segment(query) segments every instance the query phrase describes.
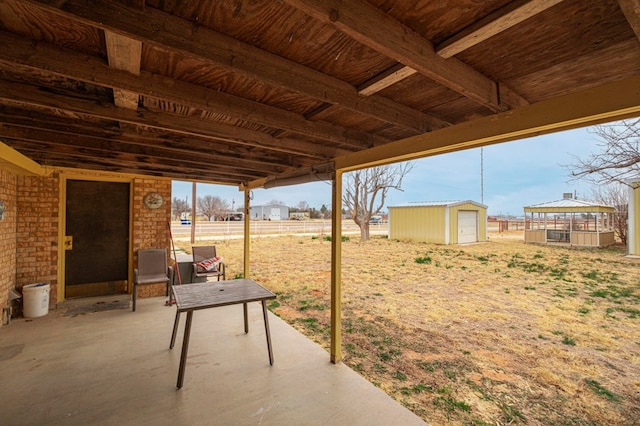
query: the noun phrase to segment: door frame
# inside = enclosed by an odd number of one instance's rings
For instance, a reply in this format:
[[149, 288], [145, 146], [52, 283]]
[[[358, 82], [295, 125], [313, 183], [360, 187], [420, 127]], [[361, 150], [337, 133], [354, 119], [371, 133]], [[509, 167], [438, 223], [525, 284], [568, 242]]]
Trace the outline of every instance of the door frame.
[[57, 287], [57, 299], [59, 303], [65, 300], [66, 288], [65, 275], [66, 277], [66, 263], [64, 241], [66, 233], [66, 199], [67, 193], [66, 189], [68, 180], [79, 180], [99, 182], [106, 182], [127, 183], [129, 186], [129, 221], [127, 257], [128, 268], [127, 279], [128, 284], [127, 290], [130, 294], [132, 290], [133, 274], [131, 266], [133, 261], [132, 251], [133, 221], [133, 177], [124, 175], [105, 172], [92, 172], [70, 171], [64, 170], [59, 172], [59, 198], [58, 231], [58, 270], [57, 277], [59, 285]]

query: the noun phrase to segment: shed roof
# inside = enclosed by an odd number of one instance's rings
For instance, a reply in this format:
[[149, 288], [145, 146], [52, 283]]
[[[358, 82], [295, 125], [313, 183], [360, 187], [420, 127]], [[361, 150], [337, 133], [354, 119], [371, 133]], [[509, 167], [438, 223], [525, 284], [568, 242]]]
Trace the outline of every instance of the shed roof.
[[10, 160], [26, 173], [33, 173], [33, 164], [46, 172], [53, 167], [87, 169], [230, 184], [246, 188], [277, 186], [331, 176], [335, 170], [345, 171], [501, 142], [640, 115], [640, 15], [636, 0], [439, 0], [351, 0], [347, 2], [312, 0], [212, 1], [108, 0], [0, 0], [0, 142], [36, 163]]
[[593, 212], [614, 212], [615, 208], [614, 207], [591, 201], [574, 199], [564, 199], [560, 200], [552, 201], [524, 207], [524, 212], [540, 212], [557, 213], [586, 212], [584, 213]]
[[434, 201], [414, 202], [392, 206], [389, 206], [389, 208], [400, 207], [452, 207], [464, 204], [472, 204], [484, 209], [488, 208], [487, 206], [470, 200], [459, 200], [455, 201]]

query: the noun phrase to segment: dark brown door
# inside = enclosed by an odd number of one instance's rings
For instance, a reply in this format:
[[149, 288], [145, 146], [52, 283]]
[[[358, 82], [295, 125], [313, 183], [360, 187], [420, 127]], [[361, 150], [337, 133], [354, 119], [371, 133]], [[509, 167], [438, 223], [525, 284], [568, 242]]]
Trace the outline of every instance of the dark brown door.
[[130, 187], [128, 183], [105, 182], [77, 180], [67, 180], [66, 198], [65, 267], [65, 298], [96, 296], [123, 293], [127, 292], [129, 233], [129, 195]]

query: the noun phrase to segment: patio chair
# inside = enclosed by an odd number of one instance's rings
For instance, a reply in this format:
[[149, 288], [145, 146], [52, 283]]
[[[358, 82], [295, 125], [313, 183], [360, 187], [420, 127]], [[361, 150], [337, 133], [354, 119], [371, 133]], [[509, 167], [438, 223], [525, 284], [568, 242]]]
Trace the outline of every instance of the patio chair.
[[145, 285], [161, 283], [166, 283], [168, 292], [170, 284], [172, 280], [173, 268], [167, 264], [167, 253], [165, 249], [140, 249], [138, 252], [138, 268], [134, 269], [134, 280], [132, 296], [132, 311], [136, 311], [136, 304], [138, 285]]
[[216, 255], [216, 246], [192, 246], [193, 265], [192, 266], [192, 282], [195, 282], [198, 277], [216, 277], [219, 282], [222, 276], [223, 281], [226, 279], [226, 266], [222, 258]]

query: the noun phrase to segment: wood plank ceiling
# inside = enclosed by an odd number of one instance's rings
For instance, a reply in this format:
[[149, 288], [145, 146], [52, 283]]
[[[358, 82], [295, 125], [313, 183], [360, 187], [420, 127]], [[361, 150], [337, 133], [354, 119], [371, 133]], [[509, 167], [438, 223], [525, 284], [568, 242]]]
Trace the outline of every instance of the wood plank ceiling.
[[[438, 152], [460, 148], [450, 136], [458, 128], [473, 129], [491, 117], [538, 114], [552, 101], [616, 83], [620, 94], [631, 92], [630, 100], [607, 116], [612, 119], [640, 112], [640, 0], [415, 0], [276, 0], [230, 1], [130, 0], [126, 1], [0, 0], [0, 141], [42, 165], [112, 171], [238, 185], [245, 188], [286, 182], [286, 178], [331, 173], [341, 158], [352, 158], [347, 164], [356, 166], [393, 159], [396, 145], [403, 148], [403, 158], [429, 154], [429, 142], [419, 143], [426, 134], [442, 135]], [[596, 111], [602, 97], [587, 97]], [[604, 112], [615, 108], [602, 104]]]

